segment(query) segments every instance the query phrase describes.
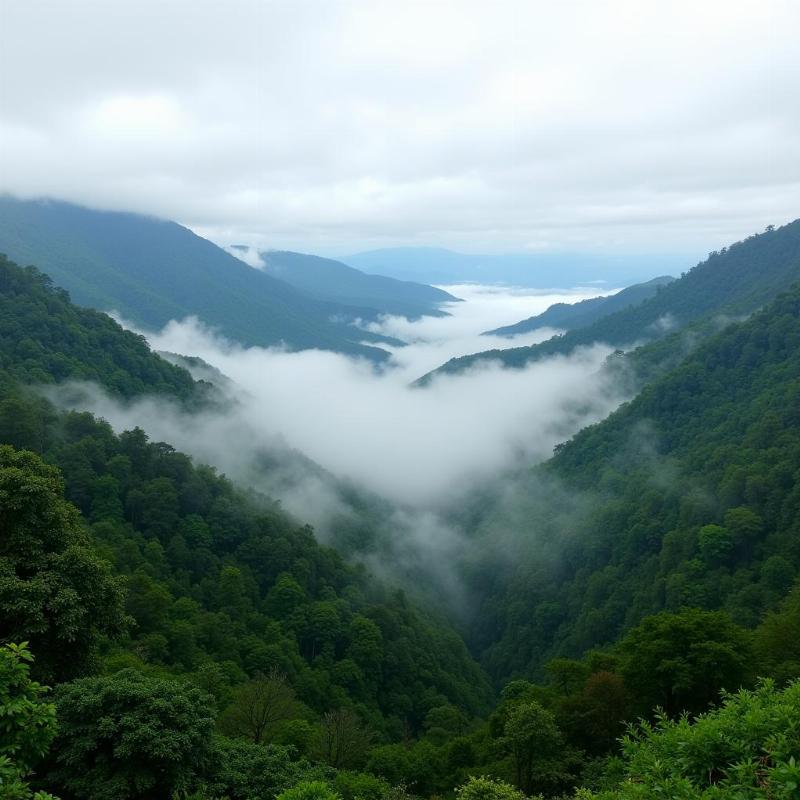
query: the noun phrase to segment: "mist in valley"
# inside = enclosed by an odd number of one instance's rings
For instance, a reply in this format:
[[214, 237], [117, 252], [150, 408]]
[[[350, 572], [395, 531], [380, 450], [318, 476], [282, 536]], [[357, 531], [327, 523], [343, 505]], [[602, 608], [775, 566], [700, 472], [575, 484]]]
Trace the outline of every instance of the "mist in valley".
[[389, 363], [379, 368], [365, 361], [330, 352], [245, 348], [226, 340], [194, 318], [171, 322], [161, 332], [142, 331], [155, 351], [201, 358], [209, 367], [191, 366], [196, 378], [214, 381], [218, 402], [200, 411], [188, 412], [175, 402], [150, 397], [123, 404], [94, 385], [77, 384], [50, 396], [59, 405], [94, 412], [119, 431], [141, 426], [153, 440], [166, 442], [221, 471], [236, 482], [275, 499], [299, 521], [312, 523], [319, 538], [383, 576], [411, 586], [420, 582], [461, 607], [465, 602], [456, 565], [463, 561], [483, 501], [502, 492], [505, 507], [522, 507], [508, 500], [531, 491], [515, 488], [530, 466], [551, 456], [554, 446], [584, 426], [603, 418], [625, 398], [625, 388], [602, 367], [611, 349], [600, 344], [514, 370], [489, 362], [462, 374], [439, 375], [424, 389], [411, 386], [414, 380], [450, 358], [474, 351], [533, 344], [557, 333], [547, 328], [513, 338], [481, 336], [483, 331], [539, 313], [555, 302], [573, 302], [598, 294], [596, 287], [555, 291], [469, 284], [445, 288], [464, 302], [449, 304], [447, 317], [385, 318], [371, 329], [403, 340], [407, 345], [390, 348]]

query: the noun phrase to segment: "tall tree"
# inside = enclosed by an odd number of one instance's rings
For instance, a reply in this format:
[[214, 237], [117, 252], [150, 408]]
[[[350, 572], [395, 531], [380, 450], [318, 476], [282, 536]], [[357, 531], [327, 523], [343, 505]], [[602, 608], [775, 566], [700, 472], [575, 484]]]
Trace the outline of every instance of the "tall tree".
[[211, 735], [214, 724], [213, 700], [198, 689], [179, 682], [144, 676], [130, 668], [111, 675], [80, 679], [59, 688], [56, 695], [60, 730], [55, 744], [56, 766], [52, 777], [73, 796], [82, 800], [169, 800], [174, 791], [191, 788], [208, 769], [211, 756]]
[[274, 669], [269, 675], [260, 675], [237, 689], [233, 702], [223, 715], [220, 722], [222, 730], [229, 735], [247, 738], [256, 744], [263, 744], [270, 741], [278, 725], [297, 716], [299, 707], [294, 692], [287, 682], [285, 675]]
[[125, 628], [122, 580], [113, 575], [109, 564], [95, 554], [76, 509], [63, 499], [64, 485], [59, 471], [29, 451], [18, 451], [9, 446], [0, 446], [0, 639], [8, 641], [29, 641], [37, 657], [35, 672], [48, 680], [65, 679], [90, 669], [98, 640], [103, 635], [116, 635]]

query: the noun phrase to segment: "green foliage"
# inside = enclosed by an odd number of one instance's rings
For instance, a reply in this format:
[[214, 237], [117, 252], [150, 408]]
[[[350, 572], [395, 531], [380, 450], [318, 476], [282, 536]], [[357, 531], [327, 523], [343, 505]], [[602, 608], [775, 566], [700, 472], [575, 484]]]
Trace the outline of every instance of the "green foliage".
[[521, 791], [502, 781], [482, 776], [471, 776], [466, 783], [458, 787], [455, 792], [457, 800], [524, 800], [525, 796]]
[[205, 680], [211, 679], [209, 660], [222, 665], [212, 684], [222, 709], [230, 705], [232, 688], [259, 673], [282, 673], [299, 700], [319, 714], [337, 707], [357, 704], [377, 716], [378, 728], [406, 720], [419, 731], [430, 708], [448, 701], [472, 714], [487, 707], [491, 689], [462, 642], [441, 623], [426, 618], [398, 593], [388, 593], [359, 570], [347, 566], [335, 552], [318, 544], [310, 528], [298, 524], [266, 498], [244, 495], [208, 467], [195, 467], [187, 457], [162, 443], [150, 443], [140, 429], [115, 436], [109, 427], [86, 414], [69, 413], [45, 440], [45, 457], [65, 470], [67, 495], [92, 522], [91, 531], [100, 548], [128, 580], [127, 611], [136, 622], [125, 645], [144, 663], [190, 673], [204, 669]]
[[5, 800], [54, 800], [50, 794], [31, 791], [26, 780], [47, 751], [57, 732], [55, 705], [41, 700], [47, 689], [30, 678], [30, 667], [33, 657], [25, 643], [20, 644], [10, 643], [0, 647], [0, 799]]
[[80, 679], [59, 687], [56, 694], [60, 730], [54, 746], [56, 766], [52, 778], [75, 797], [96, 800], [121, 800], [141, 798], [170, 797], [173, 791], [191, 787], [209, 768], [211, 760], [210, 737], [214, 722], [209, 698], [197, 689], [175, 681], [149, 677], [128, 668], [112, 675]]
[[488, 563], [476, 569], [474, 585], [483, 592], [488, 610], [476, 626], [471, 640], [498, 679], [521, 673], [537, 674], [553, 656], [577, 656], [591, 648], [612, 643], [648, 615], [690, 607], [725, 611], [736, 624], [751, 628], [780, 601], [800, 570], [800, 491], [800, 428], [797, 412], [800, 382], [800, 293], [795, 289], [746, 321], [731, 325], [688, 355], [679, 367], [646, 388], [602, 423], [586, 428], [561, 448], [552, 460], [523, 479], [512, 509], [489, 509], [482, 522], [482, 531], [506, 530], [505, 549], [518, 555], [509, 570]]
[[[25, 383], [57, 383], [67, 379], [95, 381], [114, 393], [127, 397], [146, 392], [165, 393], [184, 399], [196, 396], [198, 389], [188, 372], [170, 364], [150, 351], [143, 337], [124, 330], [107, 315], [73, 305], [65, 291], [55, 287], [50, 278], [33, 267], [21, 268], [0, 254], [0, 378], [4, 384], [13, 379]], [[3, 439], [16, 444], [22, 435], [28, 439], [22, 446], [34, 446], [37, 442], [37, 431], [19, 398], [3, 398], [4, 417], [9, 418], [22, 412], [22, 418], [15, 422], [16, 432], [13, 439]]]
[[535, 701], [518, 703], [510, 711], [506, 719], [500, 743], [503, 749], [511, 755], [514, 767], [516, 785], [527, 795], [539, 791], [557, 788], [570, 778], [565, 763], [565, 743], [556, 722], [554, 714]]
[[299, 758], [294, 748], [274, 745], [261, 746], [242, 740], [231, 740], [216, 736], [212, 742], [212, 761], [211, 774], [205, 785], [205, 791], [213, 797], [224, 797], [228, 800], [253, 800], [257, 798], [271, 798], [305, 780], [328, 780], [331, 775], [329, 770], [311, 764], [303, 758]]
[[685, 798], [689, 800], [728, 800], [766, 798], [774, 800], [791, 800], [800, 794], [800, 765], [796, 759], [800, 749], [800, 684], [795, 683], [780, 693], [769, 681], [754, 691], [742, 691], [724, 697], [720, 708], [691, 720], [686, 715], [675, 721], [662, 715], [654, 725], [643, 723], [630, 731], [623, 743], [626, 776], [617, 789], [597, 793], [583, 792], [578, 795], [583, 800], [643, 800], [655, 797]]
[[284, 675], [274, 670], [269, 676], [263, 674], [240, 686], [234, 692], [233, 701], [220, 720], [220, 727], [227, 735], [244, 737], [258, 745], [274, 740], [282, 723], [292, 720], [298, 716], [299, 710], [294, 691], [287, 683]]
[[628, 632], [618, 646], [622, 659], [620, 666], [626, 688], [635, 696], [640, 714], [645, 714], [659, 706], [670, 716], [683, 711], [698, 713], [715, 701], [722, 689], [735, 690], [752, 679], [752, 643], [749, 633], [733, 623], [726, 613], [688, 609], [677, 614], [665, 612], [646, 618], [640, 625]]
[[322, 781], [303, 781], [294, 787], [283, 792], [278, 796], [277, 800], [341, 800], [340, 796], [326, 783]]
[[3, 532], [0, 542], [0, 637], [8, 641], [30, 641], [37, 655], [37, 672], [51, 681], [78, 674], [91, 666], [100, 636], [120, 634], [124, 626], [121, 580], [111, 574], [110, 565], [94, 551], [75, 508], [63, 500], [64, 485], [58, 470], [46, 464], [35, 454], [0, 445], [0, 526]]
[[332, 784], [336, 793], [344, 800], [383, 800], [390, 791], [390, 786], [386, 781], [368, 773], [338, 770]]
[[762, 673], [772, 676], [782, 683], [800, 675], [800, 583], [798, 583], [781, 603], [780, 607], [766, 616], [755, 632], [755, 648], [758, 655], [758, 661], [762, 666]]

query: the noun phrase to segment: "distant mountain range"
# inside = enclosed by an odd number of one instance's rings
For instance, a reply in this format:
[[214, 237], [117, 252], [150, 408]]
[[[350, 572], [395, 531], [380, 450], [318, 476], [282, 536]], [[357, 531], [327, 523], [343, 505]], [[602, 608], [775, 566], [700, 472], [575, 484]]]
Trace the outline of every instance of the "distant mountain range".
[[193, 315], [225, 336], [244, 345], [285, 346], [294, 349], [319, 348], [380, 361], [387, 356], [380, 343], [400, 343], [359, 329], [348, 323], [356, 318], [373, 318], [380, 313], [439, 313], [439, 303], [454, 298], [436, 289], [363, 276], [347, 266], [321, 260], [341, 274], [347, 272], [349, 283], [336, 293], [318, 265], [308, 267], [310, 257], [285, 252], [274, 259], [284, 267], [292, 261], [292, 283], [278, 279], [268, 270], [257, 270], [175, 222], [135, 214], [100, 211], [53, 200], [24, 201], [0, 195], [0, 251], [20, 264], [33, 264], [47, 272], [58, 285], [68, 290], [77, 304], [117, 313], [143, 328], [158, 329], [171, 320]]
[[[456, 302], [457, 298], [440, 289], [428, 285], [377, 275], [370, 275], [336, 260], [288, 251], [259, 251], [257, 255], [267, 273], [322, 301], [358, 307], [372, 313], [365, 314], [371, 318], [384, 314], [404, 316], [414, 319], [426, 315], [443, 316], [447, 314], [440, 309], [441, 303]], [[233, 245], [229, 250], [235, 254], [237, 250], [250, 250], [240, 245]]]
[[587, 326], [598, 320], [615, 312], [642, 302], [655, 295], [661, 288], [676, 279], [670, 276], [660, 276], [644, 283], [633, 285], [611, 295], [596, 297], [573, 303], [558, 303], [551, 306], [544, 312], [515, 324], [488, 331], [483, 334], [510, 337], [542, 328], [552, 328], [564, 330], [571, 330]]
[[686, 258], [679, 255], [656, 256], [626, 255], [609, 256], [577, 253], [466, 254], [440, 248], [414, 247], [397, 247], [363, 252], [341, 258], [345, 263], [360, 270], [406, 280], [437, 284], [450, 284], [462, 282], [503, 283], [544, 288], [551, 287], [564, 287], [595, 283], [613, 286], [627, 285], [638, 282], [648, 275], [681, 271], [685, 266]]
[[566, 354], [578, 347], [600, 342], [621, 348], [659, 340], [692, 324], [706, 323], [706, 332], [719, 327], [713, 324], [714, 318], [729, 319], [748, 315], [800, 280], [800, 219], [776, 229], [770, 228], [711, 255], [680, 278], [662, 287], [649, 299], [598, 319], [590, 325], [570, 330], [565, 334], [531, 346], [487, 351], [452, 359], [416, 382], [424, 386], [436, 373], [456, 373], [469, 368], [481, 361], [494, 361], [510, 367], [522, 367], [531, 361], [556, 354]]

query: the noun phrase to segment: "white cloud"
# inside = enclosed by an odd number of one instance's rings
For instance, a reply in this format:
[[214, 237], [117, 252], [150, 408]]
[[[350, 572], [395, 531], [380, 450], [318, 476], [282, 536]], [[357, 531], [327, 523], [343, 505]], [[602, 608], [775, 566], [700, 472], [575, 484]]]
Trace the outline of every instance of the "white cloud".
[[[526, 317], [563, 296], [502, 292], [496, 288], [472, 286], [469, 301], [454, 305], [454, 317], [405, 324], [417, 342], [395, 352], [394, 368], [378, 373], [370, 363], [322, 351], [289, 352], [241, 347], [218, 339], [194, 319], [170, 323], [161, 333], [147, 335], [155, 349], [202, 357], [233, 381], [235, 400], [224, 409], [189, 416], [154, 399], [122, 407], [100, 394], [90, 393], [89, 407], [120, 428], [136, 425], [234, 476], [251, 477], [253, 461], [261, 450], [287, 446], [304, 454], [333, 474], [416, 511], [441, 509], [473, 487], [509, 469], [547, 457], [554, 446], [582, 426], [607, 414], [620, 400], [620, 394], [599, 368], [611, 349], [598, 344], [569, 358], [555, 358], [518, 370], [506, 370], [491, 362], [462, 375], [444, 376], [425, 389], [410, 388], [409, 381], [438, 364], [443, 353], [464, 354], [484, 326], [513, 322], [524, 307]], [[281, 498], [305, 518], [325, 516], [307, 498], [322, 494], [303, 481], [283, 481]], [[495, 343], [507, 348], [521, 342], [502, 338]], [[325, 510], [331, 503], [329, 495], [320, 501]]]
[[530, 247], [703, 254], [766, 225], [796, 217], [800, 191], [800, 106], [796, 103], [800, 58], [796, 43], [800, 6], [788, 0], [677, 2], [475, 2], [324, 2], [266, 3], [244, 0], [229, 3], [77, 0], [71, 4], [35, 0], [4, 7], [0, 79], [0, 189], [26, 194], [49, 194], [103, 206], [136, 210], [174, 217], [219, 241], [339, 253], [389, 243], [428, 243], [473, 250], [509, 251]]
[[266, 266], [257, 248], [246, 245], [230, 245], [223, 247], [226, 251], [248, 265], [256, 269], [264, 269]]

